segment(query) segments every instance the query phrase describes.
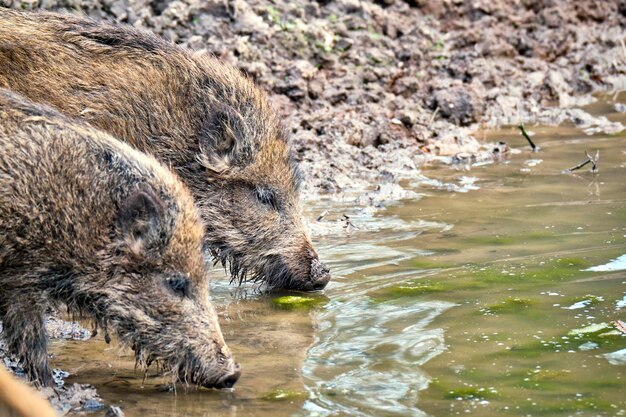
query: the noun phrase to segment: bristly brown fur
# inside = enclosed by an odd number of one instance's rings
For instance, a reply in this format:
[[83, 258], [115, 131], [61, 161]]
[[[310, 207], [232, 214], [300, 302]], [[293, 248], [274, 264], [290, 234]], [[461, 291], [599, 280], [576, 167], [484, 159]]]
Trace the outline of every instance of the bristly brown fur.
[[34, 101], [51, 104], [66, 114], [78, 117], [143, 151], [153, 155], [177, 172], [190, 188], [205, 220], [207, 245], [218, 261], [229, 267], [234, 281], [262, 281], [270, 288], [314, 290], [323, 288], [330, 279], [329, 271], [320, 262], [303, 224], [299, 199], [301, 178], [282, 127], [265, 94], [236, 69], [214, 58], [181, 48], [148, 33], [133, 28], [92, 21], [84, 18], [44, 12], [22, 12], [0, 8], [0, 85], [25, 95]]
[[0, 318], [9, 349], [19, 358], [32, 380], [41, 385], [52, 384], [47, 357], [43, 316], [48, 306], [63, 303], [71, 314], [92, 317], [105, 332], [114, 331], [122, 343], [134, 349], [138, 367], [145, 368], [155, 361], [176, 380], [207, 386], [231, 386], [241, 373], [223, 339], [217, 319], [208, 297], [207, 267], [203, 257], [203, 226], [191, 195], [174, 174], [151, 157], [139, 152], [82, 122], [65, 117], [51, 108], [35, 104], [12, 92], [0, 88]]

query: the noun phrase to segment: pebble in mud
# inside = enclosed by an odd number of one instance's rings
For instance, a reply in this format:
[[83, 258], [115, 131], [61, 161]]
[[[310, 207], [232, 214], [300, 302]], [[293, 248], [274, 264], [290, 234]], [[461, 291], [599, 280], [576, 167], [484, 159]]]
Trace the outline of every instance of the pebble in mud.
[[115, 406], [110, 406], [107, 410], [105, 417], [125, 417], [125, 416], [123, 412], [119, 407]]
[[435, 91], [431, 105], [432, 109], [439, 112], [442, 117], [457, 125], [466, 126], [477, 120], [478, 109], [472, 96], [465, 88], [459, 87], [453, 87]]
[[41, 390], [42, 394], [49, 400], [54, 409], [63, 414], [73, 411], [75, 412], [82, 411], [88, 412], [95, 411], [102, 409], [104, 405], [96, 390], [92, 385], [86, 384], [74, 384], [62, 387], [52, 388], [48, 387]]

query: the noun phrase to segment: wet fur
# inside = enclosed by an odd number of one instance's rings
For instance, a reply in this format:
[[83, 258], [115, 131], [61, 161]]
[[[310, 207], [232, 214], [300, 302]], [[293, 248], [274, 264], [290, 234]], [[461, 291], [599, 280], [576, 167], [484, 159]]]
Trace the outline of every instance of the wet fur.
[[[312, 266], [320, 263], [303, 223], [299, 201], [301, 177], [280, 123], [265, 94], [236, 69], [212, 57], [180, 48], [151, 34], [128, 27], [96, 22], [83, 18], [44, 12], [26, 13], [0, 8], [0, 85], [21, 93], [35, 101], [52, 104], [68, 115], [79, 117], [161, 160], [178, 173], [191, 190], [205, 220], [207, 245], [217, 261], [229, 268], [234, 281], [262, 281], [270, 288], [303, 289], [320, 289], [331, 278], [327, 268], [317, 268], [318, 274], [312, 274]], [[266, 204], [257, 197], [269, 189], [276, 198], [276, 204]]]
[[[82, 122], [67, 118], [51, 108], [33, 103], [14, 93], [0, 89], [0, 318], [9, 350], [17, 356], [34, 382], [41, 385], [50, 385], [52, 381], [47, 358], [47, 339], [43, 322], [46, 309], [64, 303], [72, 315], [94, 318], [101, 328], [114, 330], [122, 343], [134, 349], [138, 367], [145, 368], [155, 361], [172, 374], [173, 379], [211, 387], [239, 372], [223, 339], [215, 312], [209, 302], [206, 269], [202, 248], [203, 226], [190, 193], [172, 173], [153, 158], [141, 153]], [[179, 288], [181, 283], [188, 284], [186, 292], [178, 294], [171, 288]]]

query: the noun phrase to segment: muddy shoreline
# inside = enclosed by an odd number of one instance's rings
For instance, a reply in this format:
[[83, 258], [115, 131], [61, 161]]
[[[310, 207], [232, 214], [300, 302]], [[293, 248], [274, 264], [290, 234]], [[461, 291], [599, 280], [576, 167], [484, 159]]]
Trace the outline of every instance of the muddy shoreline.
[[[511, 150], [506, 144], [481, 142], [479, 132], [504, 125], [531, 124], [557, 125], [570, 122], [586, 133], [618, 133], [625, 126], [591, 114], [582, 108], [594, 101], [593, 93], [626, 90], [626, 1], [587, 0], [572, 2], [566, 0], [468, 1], [378, 0], [372, 3], [356, 0], [317, 1], [217, 0], [0, 0], [0, 5], [22, 9], [40, 8], [76, 13], [144, 28], [182, 45], [219, 56], [253, 77], [271, 96], [272, 103], [283, 118], [306, 178], [304, 193], [305, 199], [326, 195], [365, 206], [411, 197], [411, 192], [402, 188], [399, 181], [417, 176], [425, 162], [436, 161], [448, 164], [469, 164], [501, 158]], [[76, 384], [45, 393], [60, 412], [92, 410], [102, 404], [92, 386]], [[47, 328], [52, 338], [88, 338], [90, 333], [77, 324], [52, 320]], [[7, 356], [0, 343], [0, 357], [8, 368], [20, 375], [19, 366]], [[614, 104], [618, 111], [625, 111], [624, 98], [616, 95]]]
[[[23, 9], [40, 8], [82, 14], [142, 27], [181, 45], [220, 56], [254, 78], [271, 95], [272, 103], [283, 117], [306, 177], [305, 197], [361, 193], [382, 182], [394, 184], [415, 174], [425, 162], [464, 163], [498, 157], [506, 148], [478, 140], [480, 130], [522, 123], [552, 125], [572, 123], [588, 133], [621, 131], [625, 126], [592, 115], [580, 108], [594, 101], [592, 93], [626, 90], [626, 3], [622, 1], [587, 0], [575, 2], [565, 0], [467, 1], [378, 0], [371, 2], [356, 0], [317, 1], [168, 0], [0, 0], [0, 5]], [[373, 200], [396, 200], [404, 194], [395, 192]]]

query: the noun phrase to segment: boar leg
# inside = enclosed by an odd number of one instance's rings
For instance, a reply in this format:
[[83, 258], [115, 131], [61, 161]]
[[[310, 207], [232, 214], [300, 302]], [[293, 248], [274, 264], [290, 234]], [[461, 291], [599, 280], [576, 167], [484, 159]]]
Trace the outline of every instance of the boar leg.
[[5, 304], [2, 312], [3, 332], [9, 352], [15, 354], [27, 373], [32, 382], [40, 386], [50, 386], [54, 380], [48, 366], [47, 347], [47, 338], [44, 321], [44, 315], [46, 303], [38, 297], [20, 296], [9, 304]]

